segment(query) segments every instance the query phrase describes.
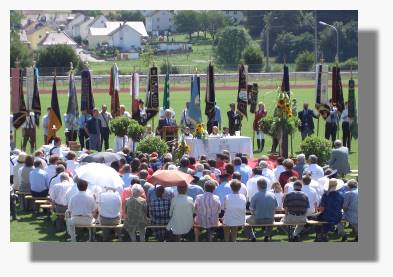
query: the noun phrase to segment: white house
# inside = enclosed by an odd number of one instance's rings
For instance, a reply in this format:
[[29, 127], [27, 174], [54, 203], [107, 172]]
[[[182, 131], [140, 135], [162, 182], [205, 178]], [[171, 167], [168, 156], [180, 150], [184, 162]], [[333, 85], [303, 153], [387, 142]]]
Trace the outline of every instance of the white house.
[[47, 32], [44, 38], [38, 43], [38, 47], [45, 47], [53, 45], [68, 45], [72, 47], [74, 49], [76, 49], [77, 45], [77, 43], [68, 35], [63, 31], [55, 31], [53, 32]]
[[74, 38], [79, 36], [79, 28], [77, 28], [79, 25], [85, 21], [86, 16], [82, 14], [78, 14], [68, 23], [65, 29], [65, 31], [69, 36]]
[[112, 21], [108, 21], [105, 17], [101, 15], [94, 19], [90, 24], [89, 33], [88, 31], [87, 39], [89, 43], [89, 48], [92, 49], [96, 48], [100, 44], [106, 43], [111, 46], [119, 48], [123, 51], [135, 50], [136, 49], [141, 48], [142, 38], [148, 36], [143, 22], [130, 22]]
[[157, 11], [159, 10], [155, 11], [152, 11], [145, 16], [146, 30], [150, 33], [154, 33], [162, 31], [171, 31], [171, 32], [175, 31], [174, 18], [174, 12], [169, 10], [165, 10]]
[[87, 39], [89, 33], [90, 25], [93, 22], [94, 18], [95, 17], [85, 17], [84, 21], [78, 25], [75, 26], [75, 31], [76, 37], [81, 37], [82, 41], [83, 40]]

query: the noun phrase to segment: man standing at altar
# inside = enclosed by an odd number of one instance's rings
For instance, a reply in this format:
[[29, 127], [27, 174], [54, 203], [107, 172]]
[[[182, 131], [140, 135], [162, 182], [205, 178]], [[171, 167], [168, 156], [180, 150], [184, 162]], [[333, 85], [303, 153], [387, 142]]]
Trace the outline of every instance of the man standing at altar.
[[[172, 126], [176, 126], [176, 122], [174, 118], [172, 118], [172, 112], [170, 109], [166, 109], [164, 114], [164, 118], [160, 119], [158, 125], [157, 129], [160, 133], [162, 137], [162, 128], [165, 127]], [[174, 139], [174, 137], [172, 136], [166, 136], [166, 141], [170, 141]]]
[[228, 118], [229, 128], [229, 132], [231, 136], [234, 136], [236, 131], [240, 131], [241, 127], [241, 121], [242, 117], [240, 113], [239, 112], [235, 110], [235, 105], [236, 104], [232, 103], [230, 105], [230, 111], [227, 112]]

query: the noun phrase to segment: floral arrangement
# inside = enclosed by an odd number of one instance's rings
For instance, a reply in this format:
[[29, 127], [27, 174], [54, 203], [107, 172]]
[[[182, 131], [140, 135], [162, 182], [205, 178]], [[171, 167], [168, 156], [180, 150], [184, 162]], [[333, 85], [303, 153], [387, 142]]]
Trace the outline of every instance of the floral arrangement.
[[207, 132], [206, 131], [203, 124], [201, 123], [197, 123], [194, 134], [194, 137], [200, 139], [206, 139]]
[[280, 92], [278, 98], [276, 107], [275, 112], [275, 116], [282, 118], [290, 118], [293, 116], [291, 103], [289, 98], [288, 94], [284, 92]]
[[189, 145], [185, 143], [184, 136], [183, 138], [178, 144], [176, 149], [175, 150], [175, 160], [180, 160], [185, 154], [189, 154], [191, 150]]

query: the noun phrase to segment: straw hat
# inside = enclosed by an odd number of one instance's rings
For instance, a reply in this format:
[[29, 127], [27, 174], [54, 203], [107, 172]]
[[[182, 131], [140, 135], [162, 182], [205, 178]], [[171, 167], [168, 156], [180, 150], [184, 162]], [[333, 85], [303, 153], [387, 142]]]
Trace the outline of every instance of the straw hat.
[[336, 191], [340, 189], [344, 186], [344, 182], [340, 179], [332, 178], [326, 181], [324, 185], [324, 190], [327, 191]]
[[25, 152], [21, 152], [18, 157], [18, 160], [16, 160], [20, 163], [24, 163], [27, 155]]

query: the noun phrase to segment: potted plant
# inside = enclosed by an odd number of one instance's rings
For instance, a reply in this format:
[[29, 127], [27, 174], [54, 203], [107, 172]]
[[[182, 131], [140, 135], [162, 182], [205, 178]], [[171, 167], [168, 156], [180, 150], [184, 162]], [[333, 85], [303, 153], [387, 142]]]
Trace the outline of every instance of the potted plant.
[[140, 141], [143, 137], [144, 136], [145, 128], [141, 125], [135, 120], [131, 119], [127, 130], [127, 134], [129, 139], [129, 143], [132, 143], [132, 146], [130, 147], [134, 152], [135, 150], [135, 144]]
[[330, 158], [331, 152], [331, 141], [328, 140], [324, 138], [313, 135], [314, 136], [309, 136], [305, 138], [305, 139], [300, 145], [301, 150], [305, 155], [307, 157], [312, 154], [317, 156], [318, 158], [318, 164], [322, 166], [326, 163], [327, 163]]
[[131, 122], [131, 119], [125, 116], [121, 116], [113, 119], [110, 123], [110, 128], [111, 132], [115, 134], [115, 147], [114, 147], [116, 152], [121, 150], [127, 145], [128, 141], [128, 135], [127, 137], [128, 128]]

